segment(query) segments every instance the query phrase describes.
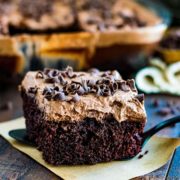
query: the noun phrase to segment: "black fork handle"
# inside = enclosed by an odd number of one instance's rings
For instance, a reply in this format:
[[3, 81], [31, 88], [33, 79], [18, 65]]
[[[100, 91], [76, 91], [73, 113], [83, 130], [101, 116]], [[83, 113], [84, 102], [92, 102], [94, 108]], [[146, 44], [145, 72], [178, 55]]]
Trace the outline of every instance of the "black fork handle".
[[174, 123], [179, 123], [180, 121], [180, 115], [176, 116], [160, 123], [156, 125], [156, 126], [143, 133], [142, 138], [143, 138], [142, 145], [143, 147], [149, 139], [155, 134], [161, 130], [167, 127], [176, 124]]

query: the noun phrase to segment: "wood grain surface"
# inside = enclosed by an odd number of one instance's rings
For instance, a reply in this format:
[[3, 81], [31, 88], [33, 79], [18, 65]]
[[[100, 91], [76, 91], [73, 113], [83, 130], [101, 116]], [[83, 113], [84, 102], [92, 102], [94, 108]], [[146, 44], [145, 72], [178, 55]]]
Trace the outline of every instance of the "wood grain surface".
[[[7, 141], [0, 137], [0, 180], [14, 180], [18, 179], [38, 180], [61, 179], [55, 175], [45, 168], [37, 163], [26, 155], [13, 148]], [[146, 130], [161, 122], [170, 117], [180, 114], [180, 111], [170, 113], [169, 115], [163, 115], [163, 113], [159, 113], [162, 109], [166, 109], [171, 103], [174, 106], [180, 106], [180, 97], [164, 95], [145, 95], [145, 104], [148, 117], [148, 121], [145, 128]], [[7, 121], [19, 117], [23, 115], [22, 108], [22, 104], [20, 96], [17, 90], [17, 85], [9, 87], [4, 86], [0, 86], [0, 122]], [[167, 164], [155, 171], [143, 176], [134, 178], [134, 180], [146, 179], [180, 179], [180, 148], [176, 149], [176, 150]], [[159, 136], [174, 137], [180, 137], [180, 123], [179, 123], [171, 127], [165, 129], [158, 133]], [[3, 104], [7, 104], [2, 109], [1, 107]], [[8, 106], [7, 102], [10, 104]]]

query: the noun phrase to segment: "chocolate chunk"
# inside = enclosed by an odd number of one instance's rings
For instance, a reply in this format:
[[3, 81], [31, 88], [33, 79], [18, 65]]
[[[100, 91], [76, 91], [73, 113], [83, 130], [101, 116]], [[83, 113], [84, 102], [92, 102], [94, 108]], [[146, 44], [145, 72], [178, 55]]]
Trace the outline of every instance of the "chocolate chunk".
[[43, 79], [44, 77], [44, 75], [42, 71], [38, 71], [36, 75], [36, 78], [39, 79]]
[[37, 87], [31, 87], [28, 89], [28, 93], [35, 94], [37, 93]]
[[77, 102], [81, 99], [80, 98], [78, 94], [77, 93], [73, 95], [72, 100], [72, 101]]
[[138, 94], [136, 97], [139, 101], [140, 102], [142, 103], [144, 100], [144, 94]]
[[132, 91], [136, 91], [135, 85], [135, 81], [133, 79], [129, 79], [128, 78], [127, 83]]
[[63, 92], [59, 92], [55, 94], [53, 98], [54, 100], [58, 100], [65, 101], [66, 99], [66, 97], [64, 93]]

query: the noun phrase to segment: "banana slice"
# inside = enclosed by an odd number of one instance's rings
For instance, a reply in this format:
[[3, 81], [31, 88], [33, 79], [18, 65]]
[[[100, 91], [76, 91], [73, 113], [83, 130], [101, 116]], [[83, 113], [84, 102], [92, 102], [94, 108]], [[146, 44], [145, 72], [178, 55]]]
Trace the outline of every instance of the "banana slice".
[[138, 88], [142, 91], [146, 93], [168, 93], [173, 94], [180, 95], [180, 74], [178, 74], [180, 71], [180, 62], [172, 65], [171, 65], [163, 71], [159, 69], [156, 67], [148, 67], [143, 69], [139, 71], [136, 77], [136, 83]]
[[139, 71], [137, 75], [135, 81], [136, 79], [136, 83], [139, 89], [144, 92], [149, 93], [158, 93], [162, 90], [160, 90], [159, 82], [159, 78], [155, 78], [157, 77], [161, 77], [161, 72], [156, 68], [152, 67], [148, 67], [146, 68], [145, 68]]
[[166, 71], [165, 74], [166, 72], [166, 76], [169, 82], [170, 83], [176, 87], [180, 92], [180, 62], [176, 62], [178, 63], [175, 63], [169, 66]]
[[150, 65], [158, 68], [163, 71], [165, 71], [167, 67], [167, 66], [163, 61], [157, 58], [153, 58], [150, 62]]

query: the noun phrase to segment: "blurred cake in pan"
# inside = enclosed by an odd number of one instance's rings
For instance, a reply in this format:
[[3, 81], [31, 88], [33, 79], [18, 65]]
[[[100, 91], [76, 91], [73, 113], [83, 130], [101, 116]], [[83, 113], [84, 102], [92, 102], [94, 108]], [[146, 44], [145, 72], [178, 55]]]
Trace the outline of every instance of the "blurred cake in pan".
[[127, 54], [132, 57], [142, 51], [149, 52], [161, 38], [167, 26], [160, 17], [146, 7], [132, 0], [119, 0], [103, 1], [87, 0], [83, 1], [75, 0], [38, 0], [34, 1], [26, 0], [11, 0], [5, 1], [1, 0], [0, 27], [0, 69], [4, 69], [6, 65], [6, 58], [8, 63], [12, 63], [10, 72], [22, 72], [34, 68], [38, 69], [46, 66], [53, 67], [57, 65], [58, 69], [64, 67], [70, 63], [76, 69], [86, 68], [90, 66], [99, 66], [103, 65], [104, 69], [109, 64], [109, 60], [112, 60], [110, 65], [114, 65], [114, 60], [124, 59]]

